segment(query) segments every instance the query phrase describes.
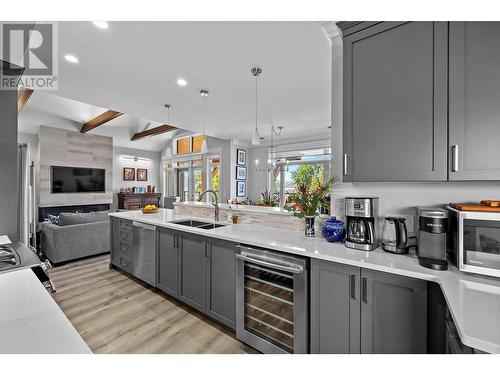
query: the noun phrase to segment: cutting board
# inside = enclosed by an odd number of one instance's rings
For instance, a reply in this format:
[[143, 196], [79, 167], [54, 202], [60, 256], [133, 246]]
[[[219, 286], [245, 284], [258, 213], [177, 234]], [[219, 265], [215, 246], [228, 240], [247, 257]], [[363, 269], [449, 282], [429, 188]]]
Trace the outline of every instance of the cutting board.
[[492, 212], [500, 212], [500, 207], [493, 207], [485, 205], [470, 203], [450, 203], [450, 206], [456, 209], [463, 211], [473, 211]]

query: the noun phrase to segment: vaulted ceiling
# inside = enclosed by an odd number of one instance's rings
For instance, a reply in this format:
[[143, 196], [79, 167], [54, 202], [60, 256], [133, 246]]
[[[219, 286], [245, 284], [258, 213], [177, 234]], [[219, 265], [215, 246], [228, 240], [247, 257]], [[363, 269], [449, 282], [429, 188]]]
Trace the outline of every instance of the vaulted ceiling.
[[[233, 138], [242, 143], [250, 143], [255, 119], [255, 82], [249, 71], [255, 64], [264, 68], [259, 83], [259, 129], [264, 137], [269, 137], [270, 123], [285, 127], [282, 139], [297, 141], [328, 136], [330, 122], [331, 48], [318, 22], [109, 22], [109, 29], [99, 29], [90, 22], [59, 22], [59, 90], [44, 95], [33, 95], [20, 117], [21, 130], [33, 132], [37, 123], [55, 116], [71, 118], [78, 130], [84, 122], [109, 109], [127, 113], [91, 131], [97, 134], [109, 133], [121, 139], [128, 147], [159, 148], [172, 133], [130, 143], [130, 134], [144, 129], [149, 121], [152, 126], [166, 123], [188, 130], [203, 131], [203, 103], [199, 91], [207, 88], [210, 92], [207, 102], [207, 134], [224, 139]], [[63, 59], [66, 54], [77, 56], [79, 63], [71, 64]], [[90, 104], [73, 107], [63, 97]], [[165, 107], [167, 103], [173, 106], [169, 121]], [[176, 83], [179, 78], [185, 79], [188, 85], [181, 87]], [[52, 109], [48, 104], [54, 101]], [[120, 135], [115, 131], [121, 129]]]

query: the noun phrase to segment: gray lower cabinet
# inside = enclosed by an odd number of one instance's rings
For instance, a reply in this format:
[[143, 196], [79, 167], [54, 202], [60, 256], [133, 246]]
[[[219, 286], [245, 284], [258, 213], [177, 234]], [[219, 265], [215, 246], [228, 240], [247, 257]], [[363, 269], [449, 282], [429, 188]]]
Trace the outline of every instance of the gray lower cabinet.
[[233, 329], [236, 329], [236, 269], [235, 246], [233, 243], [219, 240], [211, 240], [207, 243], [208, 257], [207, 277], [206, 290], [206, 312], [209, 316]]
[[111, 253], [111, 263], [117, 266], [119, 257], [118, 258], [119, 252], [119, 219], [114, 218], [110, 218], [110, 231], [111, 231], [110, 235], [111, 247], [110, 245]]
[[311, 264], [311, 353], [426, 353], [427, 349], [427, 282], [396, 275], [312, 259]]
[[359, 290], [360, 268], [336, 263], [311, 259], [311, 294], [310, 298], [311, 308], [311, 340], [310, 345], [311, 353], [318, 354], [344, 354], [360, 352], [360, 295]]
[[207, 257], [207, 251], [205, 237], [184, 233], [179, 237], [180, 245], [179, 276], [179, 291], [178, 298], [187, 304], [202, 312], [206, 312], [206, 293]]
[[383, 22], [344, 37], [343, 44], [344, 73], [343, 116], [344, 181], [398, 181], [447, 180], [447, 175], [447, 48], [448, 26], [446, 22]]
[[133, 221], [115, 218], [111, 218], [111, 223], [110, 227], [111, 235], [111, 263], [116, 266], [133, 275], [133, 255], [132, 251], [133, 245], [133, 226], [132, 222]]
[[235, 329], [236, 315], [236, 270], [235, 247], [234, 243], [191, 234], [184, 232], [160, 228], [158, 239], [158, 278], [157, 287], [168, 294], [182, 301], [232, 329]]
[[500, 127], [499, 123], [500, 111], [500, 22], [450, 22], [449, 29], [449, 145], [449, 180], [500, 180], [500, 148], [498, 142], [500, 138]]
[[160, 228], [158, 236], [158, 268], [157, 273], [158, 277], [157, 282], [157, 287], [168, 294], [177, 298], [179, 291], [178, 284], [179, 252], [179, 236], [173, 231]]
[[427, 282], [419, 280], [372, 270], [362, 269], [361, 274], [361, 353], [389, 354], [410, 353], [426, 353], [427, 349]]

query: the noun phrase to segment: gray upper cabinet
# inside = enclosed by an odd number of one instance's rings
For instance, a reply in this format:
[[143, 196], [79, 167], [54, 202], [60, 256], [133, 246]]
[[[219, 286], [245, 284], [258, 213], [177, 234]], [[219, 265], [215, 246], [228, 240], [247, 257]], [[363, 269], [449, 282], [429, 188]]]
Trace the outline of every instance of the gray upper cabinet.
[[163, 229], [159, 229], [158, 254], [158, 269], [157, 273], [158, 277], [157, 283], [157, 287], [167, 293], [174, 297], [178, 297], [178, 279], [179, 257], [179, 250], [178, 243], [180, 243], [178, 235], [174, 231]]
[[382, 22], [345, 37], [343, 51], [344, 57], [344, 101], [343, 117], [344, 181], [406, 181], [447, 180], [447, 48], [448, 26], [446, 22]]
[[206, 286], [207, 300], [206, 312], [209, 316], [235, 330], [236, 312], [236, 269], [235, 244], [230, 242], [215, 240], [211, 240], [207, 243], [208, 259], [209, 263], [207, 269], [207, 282]]
[[360, 271], [359, 267], [345, 265], [319, 260], [311, 259], [311, 353], [318, 354], [339, 354], [360, 353], [360, 303], [359, 282]]
[[451, 22], [449, 28], [449, 166], [449, 180], [500, 180], [500, 148], [499, 144], [500, 134], [500, 22]]
[[426, 353], [427, 349], [427, 282], [396, 275], [364, 269], [361, 270], [361, 353], [388, 354], [398, 354], [402, 353], [411, 354]]
[[179, 238], [180, 253], [179, 270], [179, 293], [178, 298], [184, 302], [200, 311], [205, 312], [206, 300], [206, 293], [207, 255], [208, 257], [206, 242], [204, 237], [184, 233]]

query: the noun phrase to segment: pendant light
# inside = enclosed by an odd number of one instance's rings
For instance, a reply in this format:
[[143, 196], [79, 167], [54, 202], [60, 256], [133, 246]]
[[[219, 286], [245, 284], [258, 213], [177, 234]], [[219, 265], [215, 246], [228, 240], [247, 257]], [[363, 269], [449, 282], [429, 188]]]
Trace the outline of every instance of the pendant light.
[[258, 67], [255, 67], [251, 69], [251, 73], [255, 78], [255, 128], [253, 134], [252, 141], [252, 145], [260, 145], [260, 135], [258, 129], [258, 78], [261, 74], [262, 73], [262, 69]]
[[201, 153], [204, 154], [208, 153], [208, 147], [206, 139], [206, 101], [209, 94], [209, 91], [204, 89], [200, 91], [200, 95], [203, 97], [204, 111], [203, 130], [203, 140], [201, 148]]

